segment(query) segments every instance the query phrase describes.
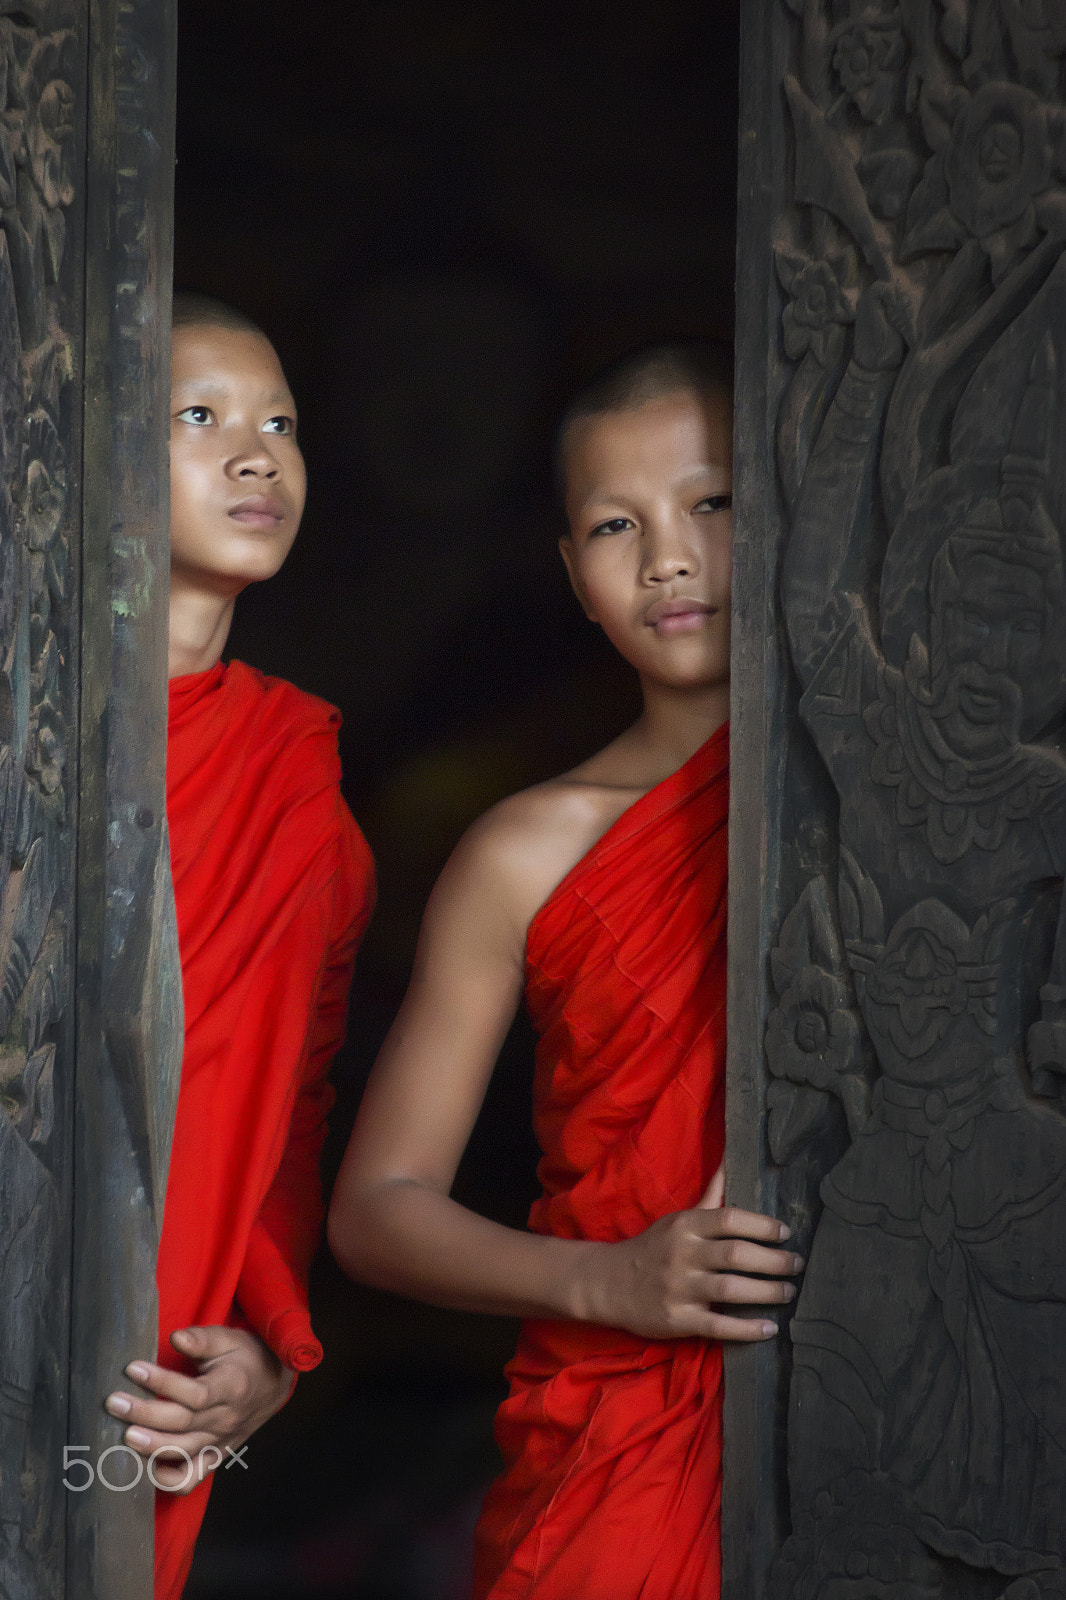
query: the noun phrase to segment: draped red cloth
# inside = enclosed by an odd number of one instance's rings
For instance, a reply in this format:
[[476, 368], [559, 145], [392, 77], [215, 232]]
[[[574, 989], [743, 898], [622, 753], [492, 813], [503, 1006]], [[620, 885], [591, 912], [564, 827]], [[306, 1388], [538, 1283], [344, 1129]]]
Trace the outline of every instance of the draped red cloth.
[[[527, 942], [527, 1003], [539, 1035], [533, 1096], [543, 1192], [530, 1213], [531, 1230], [562, 1237], [611, 1241], [633, 1236], [664, 1215], [696, 1205], [721, 1161], [724, 1144], [728, 736], [724, 726], [681, 769], [632, 806], [557, 887], [530, 924]], [[508, 1371], [511, 1392], [498, 1413], [496, 1434], [507, 1468], [486, 1496], [476, 1536], [475, 1600], [716, 1600], [720, 1588], [721, 1346], [701, 1340], [651, 1342], [618, 1330], [567, 1322], [527, 1321]]]
[[[308, 1315], [306, 1279], [323, 1220], [318, 1160], [333, 1094], [325, 1075], [343, 1036], [352, 963], [374, 901], [373, 859], [339, 792], [338, 711], [289, 685], [236, 662], [170, 681], [167, 805], [185, 1009], [185, 1046], [158, 1264], [160, 1364], [184, 1368], [168, 1339], [183, 1326], [226, 1324], [254, 1329], [286, 1366], [305, 1371], [322, 1358]], [[184, 1584], [209, 1491], [210, 1481], [186, 1498], [157, 1493], [155, 1600], [175, 1600]]]

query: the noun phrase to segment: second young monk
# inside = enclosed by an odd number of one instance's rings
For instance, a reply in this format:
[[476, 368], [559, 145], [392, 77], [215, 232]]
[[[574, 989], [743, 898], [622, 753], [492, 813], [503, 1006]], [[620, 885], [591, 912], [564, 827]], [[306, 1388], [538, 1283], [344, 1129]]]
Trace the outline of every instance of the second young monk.
[[[449, 1306], [525, 1317], [496, 1431], [507, 1469], [488, 1492], [477, 1533], [475, 1600], [718, 1600], [722, 1341], [771, 1338], [776, 1324], [749, 1310], [790, 1300], [802, 1261], [783, 1246], [789, 1230], [776, 1220], [723, 1206], [732, 408], [730, 364], [719, 347], [663, 346], [622, 360], [572, 405], [560, 433], [559, 458], [570, 531], [560, 548], [580, 604], [640, 675], [644, 711], [633, 727], [575, 770], [502, 802], [469, 830], [443, 872], [426, 911], [412, 983], [368, 1086], [331, 1207], [330, 1242], [346, 1270], [375, 1284]], [[455, 1173], [522, 991], [539, 1034], [533, 1099], [543, 1190], [524, 1233], [481, 1218], [448, 1197]]]
[[123, 1439], [150, 1460], [156, 1485], [155, 1600], [176, 1600], [184, 1587], [214, 1470], [285, 1402], [297, 1373], [322, 1359], [308, 1315], [307, 1274], [323, 1220], [318, 1164], [332, 1092], [325, 1075], [343, 1036], [351, 966], [374, 900], [371, 854], [339, 792], [338, 712], [317, 698], [222, 655], [239, 592], [277, 573], [292, 546], [304, 505], [305, 476], [292, 397], [276, 353], [266, 336], [240, 312], [202, 296], [176, 295], [172, 346], [170, 667], [167, 806], [184, 998], [185, 1040], [158, 1266], [160, 1346], [155, 1360], [134, 1361], [125, 1371], [139, 1388], [112, 1393], [107, 1409], [128, 1423]]

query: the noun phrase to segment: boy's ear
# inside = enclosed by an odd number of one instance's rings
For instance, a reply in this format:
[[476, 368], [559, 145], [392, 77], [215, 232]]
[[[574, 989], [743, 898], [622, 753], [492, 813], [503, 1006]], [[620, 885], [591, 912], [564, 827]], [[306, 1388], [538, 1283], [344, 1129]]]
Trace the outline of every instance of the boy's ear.
[[575, 547], [569, 535], [565, 535], [558, 540], [558, 547], [568, 574], [571, 586], [587, 617], [594, 623], [599, 621], [590, 608], [577, 571]]

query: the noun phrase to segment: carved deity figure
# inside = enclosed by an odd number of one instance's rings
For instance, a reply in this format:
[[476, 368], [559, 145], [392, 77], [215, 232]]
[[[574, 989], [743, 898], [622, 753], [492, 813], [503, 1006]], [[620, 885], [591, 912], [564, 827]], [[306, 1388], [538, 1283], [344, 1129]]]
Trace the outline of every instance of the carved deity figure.
[[[877, 281], [859, 301], [851, 359], [829, 407], [799, 485], [783, 572], [783, 604], [804, 719], [839, 796], [839, 937], [877, 1068], [863, 1116], [848, 1114], [852, 1143], [822, 1182], [822, 1211], [795, 1320], [789, 1430], [793, 1533], [776, 1566], [776, 1593], [800, 1599], [1066, 1595], [1066, 1124], [1055, 1098], [1065, 1066], [1066, 932], [1058, 909], [1066, 860], [1066, 765], [1052, 737], [1066, 705], [1066, 610], [1062, 542], [1045, 491], [1061, 429], [1060, 360], [1046, 317], [1057, 296], [1064, 257], [1030, 306], [972, 368], [952, 420], [950, 461], [914, 483], [886, 540], [878, 451], [894, 390], [905, 382], [907, 308], [899, 286]], [[979, 440], [978, 415], [998, 414]]]

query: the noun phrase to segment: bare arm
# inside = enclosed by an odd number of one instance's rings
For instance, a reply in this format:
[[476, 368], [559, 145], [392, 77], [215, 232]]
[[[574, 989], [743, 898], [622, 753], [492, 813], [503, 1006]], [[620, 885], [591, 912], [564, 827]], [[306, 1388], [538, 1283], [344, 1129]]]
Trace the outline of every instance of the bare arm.
[[767, 1247], [788, 1235], [776, 1220], [720, 1208], [720, 1191], [704, 1207], [664, 1219], [633, 1240], [612, 1244], [555, 1239], [500, 1226], [448, 1198], [454, 1175], [480, 1107], [497, 1054], [522, 994], [526, 926], [560, 874], [552, 867], [551, 830], [530, 826], [519, 797], [472, 829], [445, 869], [427, 909], [410, 989], [373, 1072], [332, 1199], [329, 1228], [331, 1246], [342, 1267], [352, 1275], [389, 1289], [452, 1307], [516, 1315], [575, 1319], [622, 1327], [647, 1337], [761, 1338], [776, 1330], [770, 1322], [723, 1315], [714, 1306], [730, 1301], [766, 1306], [792, 1298], [792, 1285], [744, 1276], [752, 1273], [780, 1277], [798, 1270], [793, 1253]]

